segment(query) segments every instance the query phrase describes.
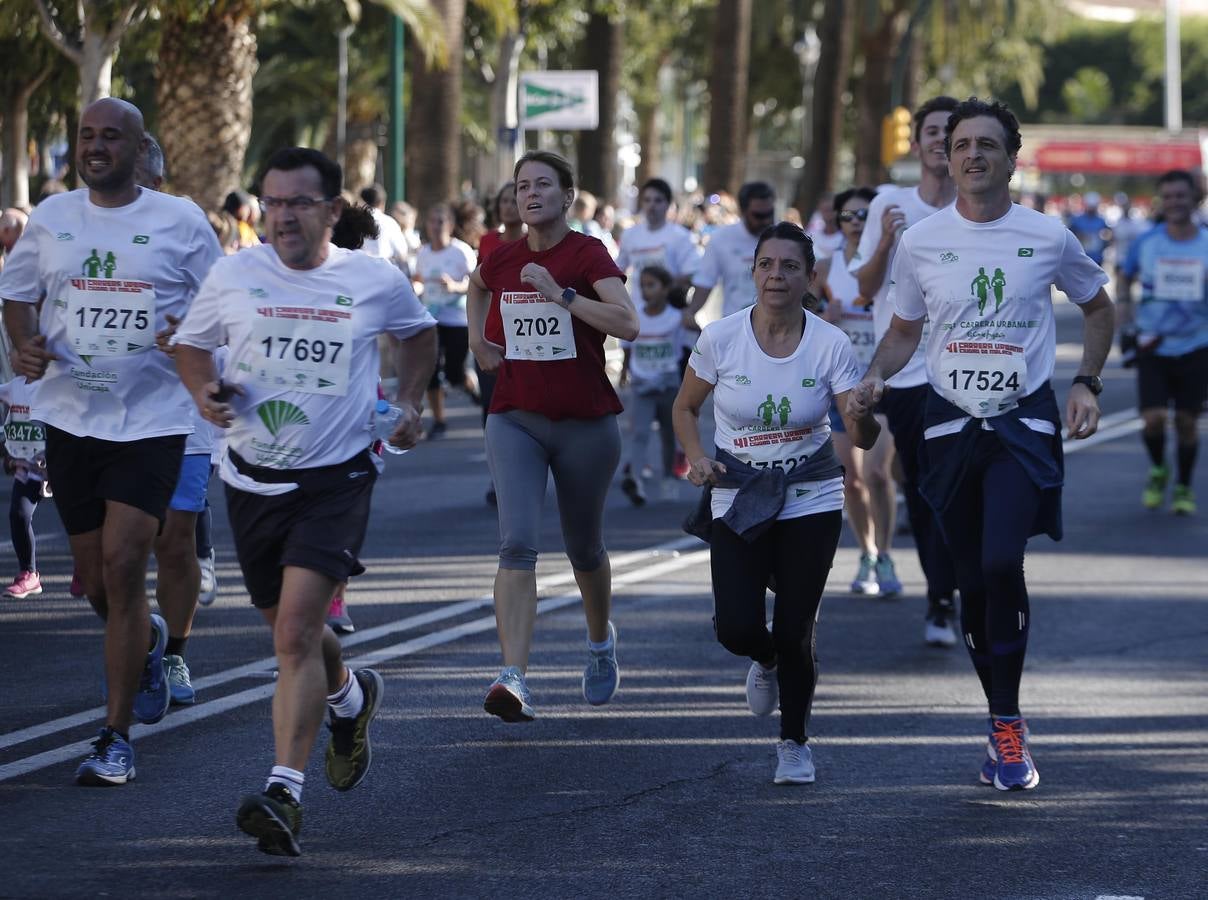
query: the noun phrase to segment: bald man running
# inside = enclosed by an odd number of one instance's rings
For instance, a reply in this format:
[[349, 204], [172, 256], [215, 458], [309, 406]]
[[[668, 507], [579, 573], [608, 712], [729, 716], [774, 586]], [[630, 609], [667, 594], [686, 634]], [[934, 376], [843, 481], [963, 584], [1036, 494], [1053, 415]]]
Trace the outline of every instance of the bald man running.
[[105, 654], [108, 691], [106, 724], [75, 777], [83, 785], [122, 785], [136, 776], [129, 731], [132, 720], [156, 722], [167, 712], [169, 696], [163, 661], [167, 632], [163, 619], [149, 613], [145, 584], [150, 550], [163, 521], [180, 472], [186, 437], [191, 431], [191, 400], [165, 354], [156, 351], [156, 333], [167, 328], [169, 316], [182, 319], [204, 276], [222, 252], [202, 211], [190, 201], [140, 188], [135, 179], [136, 162], [145, 148], [143, 116], [133, 104], [107, 97], [86, 107], [79, 122], [76, 166], [87, 188], [52, 196], [36, 208], [0, 279], [4, 323], [14, 346], [13, 371], [40, 384], [31, 415], [47, 424], [47, 462], [60, 515], [68, 533], [76, 570], [95, 610], [105, 622]]

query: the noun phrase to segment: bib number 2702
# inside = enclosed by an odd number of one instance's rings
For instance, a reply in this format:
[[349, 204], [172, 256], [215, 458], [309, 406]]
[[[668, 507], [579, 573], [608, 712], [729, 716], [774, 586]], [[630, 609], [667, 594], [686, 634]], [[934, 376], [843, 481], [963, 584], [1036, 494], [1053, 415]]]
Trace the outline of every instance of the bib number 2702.
[[561, 332], [559, 319], [553, 315], [548, 317], [518, 317], [513, 319], [514, 337], [530, 337], [561, 336]]

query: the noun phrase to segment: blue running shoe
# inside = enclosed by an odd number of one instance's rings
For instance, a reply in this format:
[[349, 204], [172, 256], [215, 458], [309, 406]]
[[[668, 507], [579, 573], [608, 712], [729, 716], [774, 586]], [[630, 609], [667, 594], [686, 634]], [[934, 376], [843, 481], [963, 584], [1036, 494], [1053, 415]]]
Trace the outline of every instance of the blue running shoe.
[[504, 668], [497, 679], [492, 683], [484, 700], [484, 710], [508, 723], [532, 722], [535, 717], [530, 693], [523, 674], [518, 667], [510, 666]]
[[1021, 717], [1001, 717], [993, 719], [990, 740], [996, 759], [993, 786], [1002, 791], [1034, 789], [1039, 783], [1039, 774], [1030, 755], [1026, 723]]
[[884, 599], [891, 599], [899, 595], [902, 590], [902, 585], [896, 574], [896, 570], [892, 559], [887, 553], [877, 556], [874, 566], [874, 572], [879, 591], [879, 596]]
[[165, 648], [169, 631], [162, 616], [152, 613], [150, 619], [155, 639], [155, 645], [148, 653], [138, 692], [135, 696], [133, 707], [134, 716], [140, 723], [153, 724], [161, 720], [167, 712], [171, 701], [171, 695], [164, 665]]
[[131, 744], [110, 727], [106, 726], [99, 733], [97, 740], [93, 742], [94, 751], [85, 758], [76, 771], [76, 783], [83, 786], [112, 786], [124, 784], [135, 779], [134, 753]]
[[195, 690], [191, 683], [191, 675], [187, 664], [182, 656], [175, 654], [164, 654], [164, 668], [169, 687], [171, 705], [193, 705], [195, 701]]
[[620, 678], [616, 655], [617, 636], [615, 627], [610, 621], [608, 625], [609, 645], [603, 650], [589, 649], [589, 661], [584, 673], [582, 684], [583, 695], [590, 705], [602, 705], [608, 703], [616, 693]]

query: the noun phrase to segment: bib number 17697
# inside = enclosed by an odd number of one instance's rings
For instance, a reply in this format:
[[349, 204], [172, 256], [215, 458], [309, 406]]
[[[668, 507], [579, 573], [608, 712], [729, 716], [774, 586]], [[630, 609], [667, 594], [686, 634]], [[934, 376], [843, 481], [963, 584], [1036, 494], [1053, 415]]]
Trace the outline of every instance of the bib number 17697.
[[308, 340], [304, 338], [295, 338], [276, 336], [268, 336], [259, 342], [264, 347], [266, 358], [283, 360], [292, 359], [299, 362], [328, 363], [334, 364], [344, 344], [338, 341], [326, 341], [322, 339]]

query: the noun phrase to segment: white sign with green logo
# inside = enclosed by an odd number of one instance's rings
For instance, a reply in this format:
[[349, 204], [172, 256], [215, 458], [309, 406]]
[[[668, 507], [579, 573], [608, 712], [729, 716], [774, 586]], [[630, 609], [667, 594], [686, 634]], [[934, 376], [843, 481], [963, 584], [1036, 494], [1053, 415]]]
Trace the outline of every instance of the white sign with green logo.
[[599, 100], [598, 73], [594, 70], [529, 72], [521, 75], [519, 90], [519, 110], [520, 128], [528, 130], [595, 130], [599, 124]]

